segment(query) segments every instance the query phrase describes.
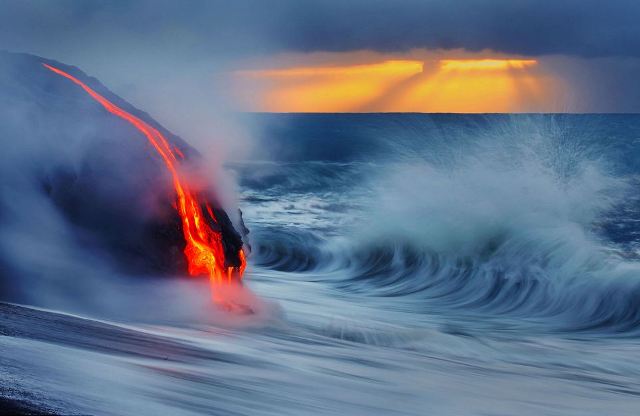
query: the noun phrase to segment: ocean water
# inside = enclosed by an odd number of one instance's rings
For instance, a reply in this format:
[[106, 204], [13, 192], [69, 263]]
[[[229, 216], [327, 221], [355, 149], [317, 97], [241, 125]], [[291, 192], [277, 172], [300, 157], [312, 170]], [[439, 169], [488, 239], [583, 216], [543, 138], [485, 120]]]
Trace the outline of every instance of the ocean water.
[[[578, 115], [250, 114], [245, 121], [254, 128], [254, 154], [247, 160], [227, 164], [227, 170], [237, 181], [239, 203], [250, 231], [252, 251], [245, 284], [259, 306], [255, 315], [231, 316], [211, 310], [212, 319], [144, 320], [58, 315], [46, 311], [3, 306], [3, 332], [0, 379], [3, 395], [40, 412], [78, 414], [377, 415], [637, 415], [640, 404], [640, 115]], [[188, 281], [184, 292], [207, 291], [198, 282]]]

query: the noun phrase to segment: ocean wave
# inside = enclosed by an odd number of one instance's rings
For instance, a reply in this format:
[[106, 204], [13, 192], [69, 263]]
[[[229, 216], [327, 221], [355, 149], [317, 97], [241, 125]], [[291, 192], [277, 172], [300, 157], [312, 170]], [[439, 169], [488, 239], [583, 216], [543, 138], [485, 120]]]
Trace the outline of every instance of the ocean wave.
[[291, 272], [295, 271], [300, 272], [315, 270], [330, 262], [330, 253], [322, 249], [322, 238], [310, 231], [297, 230], [283, 230], [275, 228], [257, 229], [254, 238], [256, 242], [253, 247], [252, 264], [280, 271]]
[[595, 144], [587, 146], [539, 131], [518, 141], [513, 140], [518, 132], [511, 129], [461, 149], [455, 157], [440, 158], [436, 155], [420, 160], [385, 161], [361, 176], [366, 179], [351, 186], [362, 188], [357, 195], [337, 192], [331, 195], [334, 200], [349, 199], [362, 210], [354, 215], [359, 220], [328, 237], [319, 230], [290, 227], [257, 233], [258, 248], [254, 261], [258, 266], [285, 271], [307, 272], [310, 279], [327, 280], [337, 288], [366, 296], [400, 298], [411, 302], [415, 312], [443, 310], [511, 318], [541, 323], [560, 330], [628, 333], [640, 327], [640, 262], [636, 261], [632, 245], [611, 231], [632, 226], [640, 211], [636, 210], [638, 182], [633, 176], [617, 174]]
[[504, 236], [488, 241], [473, 254], [455, 255], [429, 251], [406, 242], [393, 242], [348, 248], [343, 244], [331, 250], [331, 244], [309, 234], [273, 233], [271, 243], [261, 243], [255, 254], [254, 263], [258, 266], [288, 272], [294, 271], [310, 273], [309, 280], [324, 280], [341, 290], [369, 297], [400, 298], [411, 302], [413, 310], [418, 313], [435, 309], [478, 313], [488, 316], [504, 316], [549, 323], [558, 330], [625, 332], [640, 328], [640, 263], [629, 261], [612, 251], [591, 252], [587, 250], [576, 252], [575, 247], [565, 241], [519, 240], [512, 236]]

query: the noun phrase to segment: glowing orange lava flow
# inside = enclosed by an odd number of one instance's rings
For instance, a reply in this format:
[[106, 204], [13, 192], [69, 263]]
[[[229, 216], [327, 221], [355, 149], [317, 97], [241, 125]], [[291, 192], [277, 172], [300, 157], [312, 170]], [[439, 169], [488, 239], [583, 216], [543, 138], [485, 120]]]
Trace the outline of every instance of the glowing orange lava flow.
[[[186, 245], [184, 252], [188, 261], [188, 270], [191, 275], [208, 275], [213, 289], [215, 285], [226, 282], [239, 282], [242, 278], [246, 264], [244, 253], [241, 248], [238, 254], [241, 264], [237, 267], [226, 267], [221, 233], [212, 229], [208, 223], [201, 205], [198, 201], [197, 193], [192, 191], [180, 175], [177, 168], [180, 162], [178, 158], [184, 158], [179, 149], [170, 145], [165, 137], [156, 129], [145, 122], [120, 108], [96, 92], [81, 81], [64, 71], [43, 63], [46, 68], [72, 81], [84, 89], [90, 96], [101, 104], [105, 109], [130, 123], [144, 135], [160, 155], [171, 174], [177, 197], [177, 208], [181, 218]], [[217, 219], [208, 203], [204, 203], [207, 211], [213, 221], [217, 223]], [[213, 298], [217, 301], [221, 301], [214, 291]]]

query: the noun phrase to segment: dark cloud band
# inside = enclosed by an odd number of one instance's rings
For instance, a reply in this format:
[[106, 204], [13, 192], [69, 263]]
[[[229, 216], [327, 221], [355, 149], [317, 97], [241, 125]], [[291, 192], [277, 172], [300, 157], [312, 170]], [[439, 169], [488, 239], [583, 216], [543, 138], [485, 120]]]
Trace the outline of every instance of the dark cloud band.
[[350, 0], [306, 1], [302, 0], [172, 1], [161, 0], [92, 2], [78, 1], [16, 1], [4, 0], [0, 12], [0, 37], [4, 48], [37, 42], [104, 42], [110, 35], [126, 37], [133, 42], [148, 43], [161, 38], [163, 45], [198, 51], [224, 51], [231, 54], [284, 51], [340, 51], [366, 49], [388, 52], [420, 48], [461, 48], [473, 51], [488, 49], [507, 53], [529, 55], [562, 54], [586, 57], [607, 56], [640, 56], [640, 2], [633, 0], [602, 1], [598, 0], [457, 0]]

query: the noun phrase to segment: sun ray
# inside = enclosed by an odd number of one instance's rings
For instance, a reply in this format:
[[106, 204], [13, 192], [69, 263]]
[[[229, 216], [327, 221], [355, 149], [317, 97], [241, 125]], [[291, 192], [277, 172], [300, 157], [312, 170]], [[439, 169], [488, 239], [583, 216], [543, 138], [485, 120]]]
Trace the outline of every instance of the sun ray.
[[276, 112], [449, 112], [470, 113], [533, 111], [544, 108], [549, 96], [548, 81], [538, 69], [539, 63], [536, 59], [509, 59], [484, 58], [480, 59], [446, 59], [421, 61], [415, 60], [388, 60], [371, 64], [320, 66], [297, 66], [275, 69], [238, 71], [234, 74], [240, 89], [252, 89], [258, 92], [243, 103], [249, 110]]

